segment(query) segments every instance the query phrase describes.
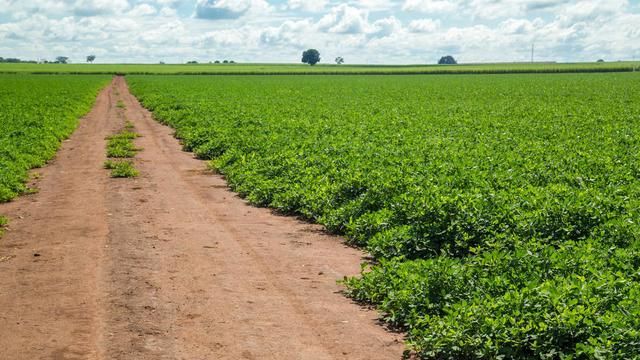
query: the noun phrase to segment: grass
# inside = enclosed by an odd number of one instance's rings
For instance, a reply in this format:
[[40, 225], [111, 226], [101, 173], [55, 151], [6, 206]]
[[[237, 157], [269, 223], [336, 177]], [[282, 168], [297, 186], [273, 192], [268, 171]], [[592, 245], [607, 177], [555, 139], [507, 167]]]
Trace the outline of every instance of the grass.
[[118, 100], [116, 107], [120, 108], [121, 109], [126, 109], [126, 106], [122, 100]]
[[133, 123], [129, 121], [126, 121], [124, 129], [118, 133], [107, 138], [107, 157], [112, 158], [104, 162], [104, 168], [111, 170], [111, 177], [116, 178], [127, 178], [136, 177], [140, 174], [135, 168], [132, 160], [122, 160], [125, 158], [133, 158], [140, 149], [135, 146], [133, 140], [139, 137], [140, 135], [133, 131], [134, 127]]
[[4, 229], [8, 224], [8, 219], [4, 216], [0, 216], [0, 236], [1, 238], [4, 233]]
[[107, 151], [107, 157], [114, 158], [133, 158], [140, 149], [136, 147], [132, 140], [137, 138], [139, 135], [128, 128], [121, 132], [108, 138]]
[[105, 169], [111, 170], [111, 177], [116, 178], [131, 178], [139, 176], [139, 171], [135, 169], [132, 160], [107, 160], [104, 164]]

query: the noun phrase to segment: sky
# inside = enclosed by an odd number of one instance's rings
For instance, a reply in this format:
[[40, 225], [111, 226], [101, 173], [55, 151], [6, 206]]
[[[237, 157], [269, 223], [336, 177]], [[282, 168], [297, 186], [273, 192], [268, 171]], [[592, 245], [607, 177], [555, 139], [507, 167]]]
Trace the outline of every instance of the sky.
[[0, 0], [0, 56], [52, 60], [57, 56], [68, 56], [73, 63], [85, 62], [87, 55], [96, 54], [96, 63], [182, 63], [193, 60], [203, 62], [228, 59], [238, 62], [283, 63], [299, 63], [302, 51], [309, 48], [319, 49], [323, 63], [332, 63], [339, 55], [352, 64], [434, 64], [443, 55], [453, 55], [460, 63], [530, 61], [533, 45], [535, 61], [555, 61], [562, 62], [606, 60], [640, 60], [640, 0], [353, 0], [347, 1], [313, 0]]

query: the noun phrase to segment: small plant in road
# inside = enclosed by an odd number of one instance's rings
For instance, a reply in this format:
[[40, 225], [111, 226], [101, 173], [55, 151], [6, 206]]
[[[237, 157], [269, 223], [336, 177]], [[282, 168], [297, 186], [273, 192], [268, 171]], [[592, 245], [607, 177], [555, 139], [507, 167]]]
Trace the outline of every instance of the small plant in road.
[[139, 171], [135, 169], [132, 160], [107, 160], [104, 164], [105, 169], [111, 170], [111, 177], [116, 178], [130, 178], [139, 176]]
[[136, 177], [140, 174], [135, 168], [132, 160], [122, 160], [125, 158], [133, 158], [140, 149], [135, 146], [133, 140], [139, 137], [139, 135], [133, 131], [134, 125], [129, 121], [127, 121], [123, 130], [118, 133], [107, 138], [107, 155], [110, 159], [104, 163], [104, 168], [111, 170], [111, 177], [116, 178], [125, 178]]

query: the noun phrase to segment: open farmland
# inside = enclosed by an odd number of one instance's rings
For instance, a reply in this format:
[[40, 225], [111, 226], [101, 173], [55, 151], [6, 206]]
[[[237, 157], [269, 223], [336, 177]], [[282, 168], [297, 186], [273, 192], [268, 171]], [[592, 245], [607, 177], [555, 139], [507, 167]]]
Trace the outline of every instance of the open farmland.
[[132, 91], [160, 121], [175, 128], [185, 147], [205, 159], [226, 176], [230, 186], [254, 204], [271, 207], [321, 223], [330, 231], [345, 234], [352, 243], [366, 248], [377, 260], [361, 277], [346, 279], [350, 297], [379, 306], [388, 322], [408, 329], [410, 346], [424, 358], [637, 358], [640, 345], [640, 224], [640, 157], [640, 76], [631, 74], [615, 74], [341, 77], [257, 77], [129, 76]]
[[47, 76], [17, 75], [0, 75], [0, 202], [8, 201], [26, 190], [24, 184], [28, 176], [27, 169], [41, 166], [54, 155], [61, 141], [70, 135], [77, 125], [79, 117], [88, 112], [95, 101], [98, 91], [108, 83], [109, 77], [105, 76]]
[[443, 65], [342, 65], [320, 64], [311, 67], [301, 64], [150, 64], [66, 64], [0, 63], [0, 73], [64, 74], [177, 74], [208, 75], [225, 74], [229, 75], [238, 74], [250, 75], [255, 74], [271, 74], [275, 75], [294, 74], [370, 74], [374, 75], [395, 74], [447, 74], [451, 73], [470, 74], [485, 73], [490, 74], [513, 73], [563, 73], [586, 72], [630, 72], [640, 70], [640, 62], [634, 61], [622, 61], [616, 62], [596, 63], [592, 62], [572, 63], [510, 63]]

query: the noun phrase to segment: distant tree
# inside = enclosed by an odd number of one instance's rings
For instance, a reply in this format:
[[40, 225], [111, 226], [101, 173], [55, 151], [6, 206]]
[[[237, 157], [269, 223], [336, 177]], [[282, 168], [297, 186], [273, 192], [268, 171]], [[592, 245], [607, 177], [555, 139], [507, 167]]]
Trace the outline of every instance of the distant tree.
[[214, 63], [216, 64], [220, 64], [220, 61], [219, 60], [215, 60]]
[[235, 64], [235, 61], [231, 60], [228, 62], [231, 64]]
[[223, 64], [227, 64], [230, 62], [227, 60], [223, 60]]
[[302, 63], [304, 63], [308, 64], [312, 66], [316, 64], [321, 60], [319, 51], [315, 49], [309, 49], [305, 51], [304, 51], [302, 55]]
[[190, 61], [188, 61], [187, 64], [198, 64], [198, 62], [194, 60]]
[[337, 65], [340, 65], [344, 63], [344, 58], [339, 56], [335, 58], [335, 61]]
[[457, 61], [452, 56], [448, 55], [440, 58], [440, 59], [438, 62], [438, 64], [443, 65], [452, 65], [457, 64]]
[[67, 64], [69, 58], [65, 56], [59, 56], [57, 57], [56, 58], [56, 63], [65, 64]]
[[597, 60], [598, 63], [601, 63], [606, 62], [602, 59]]
[[89, 63], [93, 63], [93, 62], [96, 58], [96, 56], [94, 55], [90, 55], [86, 57], [86, 61]]
[[166, 63], [164, 61], [160, 61], [159, 64], [163, 65]]

